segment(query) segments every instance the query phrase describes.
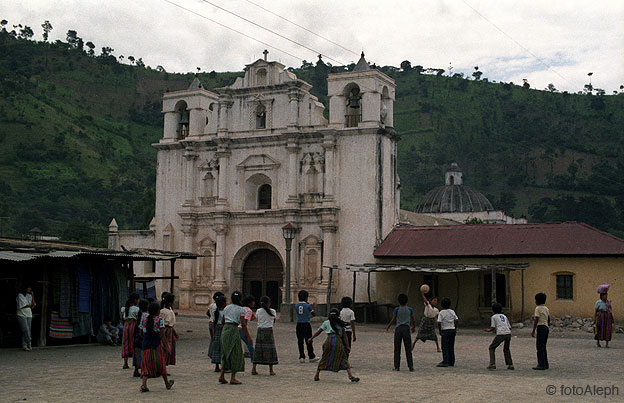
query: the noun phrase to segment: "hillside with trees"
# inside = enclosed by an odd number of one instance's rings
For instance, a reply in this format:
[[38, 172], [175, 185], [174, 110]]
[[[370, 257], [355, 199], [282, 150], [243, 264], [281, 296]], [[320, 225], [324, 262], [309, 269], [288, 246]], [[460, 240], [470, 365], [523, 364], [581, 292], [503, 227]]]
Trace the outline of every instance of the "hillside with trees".
[[[43, 41], [34, 41], [31, 28], [17, 25], [11, 30], [4, 19], [0, 33], [0, 236], [22, 236], [35, 226], [46, 234], [100, 246], [106, 245], [106, 226], [114, 215], [122, 228], [146, 228], [153, 215], [156, 151], [151, 145], [162, 136], [161, 95], [165, 92], [187, 88], [194, 75], [167, 73], [164, 68], [146, 66], [139, 56], [114, 56], [114, 50], [106, 45], [99, 48], [70, 29], [64, 41], [48, 42], [47, 36], [53, 26], [46, 20]], [[456, 161], [464, 170], [467, 184], [485, 193], [497, 207], [535, 221], [581, 220], [616, 234], [624, 235], [624, 95], [608, 95], [588, 87], [583, 94], [558, 93], [555, 88], [536, 91], [528, 84], [492, 83], [478, 73], [469, 79], [457, 74], [450, 77], [442, 70], [403, 63], [400, 67], [379, 67], [396, 80], [395, 127], [402, 138], [399, 144], [399, 165], [403, 208], [412, 210], [429, 189], [442, 184], [445, 165]], [[327, 74], [333, 67], [320, 61], [290, 70], [315, 86], [312, 91], [326, 104]], [[203, 87], [210, 89], [230, 84], [243, 72], [211, 72], [198, 72]]]

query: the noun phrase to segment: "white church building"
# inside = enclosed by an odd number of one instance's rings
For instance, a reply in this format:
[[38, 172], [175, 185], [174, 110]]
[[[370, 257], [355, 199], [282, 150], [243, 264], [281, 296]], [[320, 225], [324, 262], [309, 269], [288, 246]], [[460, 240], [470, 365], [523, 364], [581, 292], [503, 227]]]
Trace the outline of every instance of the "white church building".
[[[288, 223], [296, 228], [290, 259], [291, 301], [296, 301], [299, 289], [309, 290], [311, 302], [326, 303], [329, 270], [323, 267], [374, 262], [373, 251], [399, 220], [399, 182], [396, 169], [397, 137], [393, 128], [393, 108], [395, 85], [393, 79], [368, 64], [363, 54], [353, 71], [328, 74], [329, 113], [326, 119], [323, 105], [310, 93], [311, 85], [299, 79], [278, 62], [268, 61], [266, 56], [246, 66], [244, 77], [240, 77], [231, 85], [213, 91], [203, 88], [197, 76], [187, 90], [166, 93], [163, 98], [164, 128], [163, 137], [158, 143], [155, 216], [148, 230], [120, 231], [114, 219], [109, 228], [109, 248], [117, 249], [147, 248], [198, 253], [200, 259], [176, 261], [175, 270], [180, 277], [175, 290], [181, 308], [198, 309], [206, 307], [215, 291], [230, 292], [236, 290], [256, 296], [269, 295], [276, 307], [286, 300], [286, 244], [282, 229]], [[353, 274], [334, 269], [332, 293], [336, 301], [353, 292]], [[135, 273], [143, 277], [169, 275], [168, 262], [135, 267]], [[368, 299], [367, 280], [357, 281], [356, 298], [361, 301]], [[168, 289], [168, 281], [157, 280], [157, 293]], [[375, 300], [375, 278], [370, 280], [372, 299]]]

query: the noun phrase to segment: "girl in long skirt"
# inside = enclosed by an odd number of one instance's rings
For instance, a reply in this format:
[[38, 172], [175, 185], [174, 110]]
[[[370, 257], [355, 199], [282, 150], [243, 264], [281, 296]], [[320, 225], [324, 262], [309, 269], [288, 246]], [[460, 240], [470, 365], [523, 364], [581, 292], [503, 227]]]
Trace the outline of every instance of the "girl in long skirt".
[[244, 358], [238, 326], [240, 324], [246, 337], [250, 339], [245, 318], [246, 311], [242, 306], [242, 295], [239, 291], [235, 291], [231, 297], [232, 303], [224, 308], [222, 321], [224, 324], [221, 337], [222, 357], [221, 363], [222, 365], [219, 382], [224, 384], [229, 382], [225, 379], [225, 371], [231, 371], [231, 375], [230, 384], [241, 384], [234, 375], [238, 372], [243, 372], [245, 367]]
[[139, 307], [137, 306], [139, 301], [139, 295], [136, 293], [132, 293], [129, 297], [125, 305], [122, 309], [122, 321], [124, 325], [122, 341], [122, 358], [124, 358], [124, 362], [123, 369], [129, 369], [128, 360], [130, 358], [134, 356], [134, 338], [135, 328], [137, 324], [137, 320], [139, 319]]
[[175, 365], [176, 361], [176, 343], [179, 336], [175, 329], [176, 318], [172, 308], [175, 298], [173, 294], [168, 293], [164, 295], [161, 305], [160, 317], [163, 318], [165, 327], [165, 335], [163, 339], [163, 343], [167, 343], [169, 346], [169, 352], [166, 359], [168, 365]]
[[213, 339], [210, 346], [210, 353], [211, 361], [215, 366], [215, 372], [220, 372], [220, 366], [222, 353], [221, 342], [221, 337], [223, 326], [224, 326], [222, 321], [223, 317], [223, 311], [226, 306], [226, 299], [224, 295], [220, 295], [215, 298], [216, 309], [213, 314], [213, 319], [211, 331], [213, 335]]
[[438, 298], [434, 297], [430, 302], [423, 291], [420, 292], [425, 305], [423, 318], [421, 320], [417, 335], [412, 344], [412, 352], [418, 340], [425, 342], [428, 340], [435, 341], [437, 350], [437, 352], [441, 352], [436, 332], [437, 322], [437, 318], [439, 311], [437, 307]]
[[347, 356], [349, 351], [348, 342], [344, 329], [347, 324], [339, 319], [339, 311], [335, 308], [330, 311], [328, 318], [308, 341], [309, 343], [323, 331], [327, 334], [327, 338], [323, 346], [323, 353], [314, 378], [315, 381], [319, 381], [320, 370], [325, 370], [335, 372], [346, 369], [350, 382], [358, 382], [360, 378], [353, 376]]
[[608, 287], [605, 291], [600, 293], [600, 299], [595, 304], [595, 313], [594, 317], [595, 329], [595, 339], [597, 342], [597, 347], [601, 347], [600, 341], [605, 341], [605, 347], [609, 349], [609, 341], [611, 340], [613, 328], [613, 318], [611, 302], [608, 299]]
[[166, 354], [168, 353], [169, 345], [161, 342], [165, 334], [165, 329], [164, 320], [159, 316], [160, 304], [153, 302], [148, 306], [148, 315], [144, 316], [139, 326], [143, 335], [141, 367], [142, 385], [140, 389], [143, 392], [148, 392], [147, 379], [152, 378], [162, 377], [168, 391], [174, 385], [174, 380], [169, 381], [167, 376], [166, 363]]
[[140, 313], [139, 314], [139, 319], [137, 322], [139, 325], [135, 327], [134, 338], [134, 352], [133, 357], [134, 377], [140, 377], [141, 360], [142, 352], [142, 333], [140, 328], [140, 324], [141, 324], [144, 316], [145, 318], [148, 314], [147, 312], [149, 304], [148, 300], [141, 299], [138, 305]]
[[278, 360], [273, 332], [273, 326], [275, 321], [276, 311], [270, 307], [271, 302], [269, 296], [263, 296], [260, 300], [261, 308], [257, 310], [256, 317], [257, 315], [258, 325], [256, 344], [253, 359], [252, 375], [257, 375], [257, 365], [269, 365], [269, 375], [276, 375], [273, 370], [273, 366], [278, 364]]

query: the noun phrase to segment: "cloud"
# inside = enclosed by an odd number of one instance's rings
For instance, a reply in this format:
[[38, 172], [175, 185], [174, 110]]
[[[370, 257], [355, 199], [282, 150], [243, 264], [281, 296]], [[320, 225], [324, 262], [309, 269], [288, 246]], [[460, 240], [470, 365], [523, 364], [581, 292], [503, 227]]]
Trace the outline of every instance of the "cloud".
[[451, 61], [456, 71], [471, 74], [473, 66], [478, 65], [490, 80], [518, 82], [527, 77], [536, 88], [543, 88], [552, 81], [561, 90], [579, 91], [586, 80], [587, 71], [594, 71], [593, 80], [609, 93], [624, 82], [624, 58], [622, 51], [624, 40], [624, 2], [614, 1], [587, 2], [576, 0], [554, 2], [498, 0], [457, 0], [384, 2], [365, 0], [354, 2], [327, 0], [252, 0], [264, 7], [342, 45], [345, 50], [260, 9], [245, 0], [209, 0], [315, 50], [309, 50], [252, 25], [199, 0], [170, 0], [175, 3], [271, 45], [264, 45], [161, 0], [137, 0], [133, 2], [118, 0], [58, 0], [53, 2], [42, 0], [5, 1], [0, 3], [0, 15], [13, 24], [29, 24], [41, 40], [41, 23], [47, 19], [55, 26], [50, 38], [65, 40], [66, 31], [73, 28], [86, 41], [93, 41], [98, 48], [109, 46], [115, 49], [114, 55], [141, 57], [150, 66], [163, 65], [168, 71], [187, 72], [198, 66], [205, 70], [230, 71], [241, 70], [246, 64], [262, 56], [262, 50], [269, 47], [271, 58], [290, 66], [299, 66], [302, 58], [314, 62], [319, 52], [327, 56], [323, 59], [334, 64], [356, 62], [360, 51], [364, 50], [369, 60], [381, 65], [399, 65], [403, 60], [429, 67], [446, 68]]

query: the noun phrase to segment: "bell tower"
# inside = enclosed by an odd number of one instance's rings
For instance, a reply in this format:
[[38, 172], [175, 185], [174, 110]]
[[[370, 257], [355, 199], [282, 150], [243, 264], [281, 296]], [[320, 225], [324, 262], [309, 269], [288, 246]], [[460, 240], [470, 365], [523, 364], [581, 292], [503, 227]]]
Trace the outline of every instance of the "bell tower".
[[335, 129], [365, 127], [393, 127], [393, 104], [395, 97], [395, 81], [374, 67], [369, 66], [362, 53], [361, 57], [353, 70], [348, 72], [330, 73], [328, 77], [329, 115], [329, 126]]

